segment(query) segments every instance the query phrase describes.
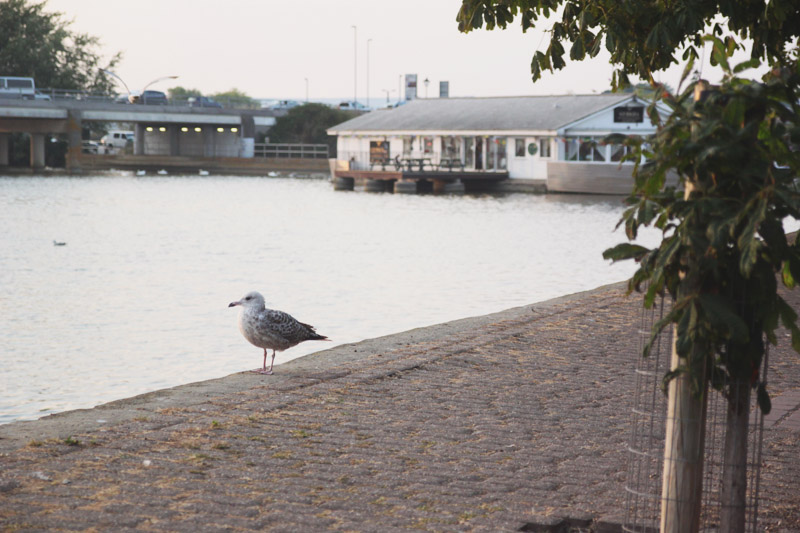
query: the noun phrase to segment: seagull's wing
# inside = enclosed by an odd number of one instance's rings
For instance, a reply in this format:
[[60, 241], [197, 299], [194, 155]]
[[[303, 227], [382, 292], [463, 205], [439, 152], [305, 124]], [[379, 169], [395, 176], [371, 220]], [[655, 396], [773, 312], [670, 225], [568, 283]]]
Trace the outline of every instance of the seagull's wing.
[[271, 332], [290, 342], [299, 342], [308, 338], [308, 332], [306, 327], [289, 314], [278, 310], [266, 309], [264, 312], [265, 320]]

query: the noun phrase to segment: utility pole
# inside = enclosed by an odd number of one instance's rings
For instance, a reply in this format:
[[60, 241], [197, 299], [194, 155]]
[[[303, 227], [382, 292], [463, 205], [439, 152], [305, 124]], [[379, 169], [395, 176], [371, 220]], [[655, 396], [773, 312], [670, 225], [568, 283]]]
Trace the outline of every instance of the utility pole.
[[370, 37], [367, 41], [366, 56], [366, 88], [367, 108], [371, 107], [370, 106], [369, 81], [370, 54], [369, 55], [370, 49], [370, 44], [372, 40]]
[[354, 96], [353, 107], [355, 107], [357, 100], [357, 26], [352, 25], [354, 32]]

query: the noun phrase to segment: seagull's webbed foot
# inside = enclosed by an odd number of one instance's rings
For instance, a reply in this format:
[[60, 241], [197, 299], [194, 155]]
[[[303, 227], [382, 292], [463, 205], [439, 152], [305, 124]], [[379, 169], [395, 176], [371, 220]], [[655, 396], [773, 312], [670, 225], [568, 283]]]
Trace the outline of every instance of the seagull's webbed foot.
[[260, 368], [249, 371], [252, 373], [260, 374], [265, 375], [272, 375], [273, 373], [272, 369], [263, 369]]

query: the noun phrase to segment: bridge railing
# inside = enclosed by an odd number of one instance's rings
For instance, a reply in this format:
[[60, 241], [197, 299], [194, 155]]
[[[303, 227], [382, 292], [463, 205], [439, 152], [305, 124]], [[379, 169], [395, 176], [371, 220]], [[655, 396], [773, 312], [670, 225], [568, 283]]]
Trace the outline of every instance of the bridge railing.
[[254, 146], [254, 153], [255, 157], [270, 158], [290, 158], [313, 159], [329, 159], [329, 148], [327, 144], [300, 144], [278, 143], [256, 143]]
[[[118, 94], [94, 93], [86, 91], [50, 88], [36, 88], [36, 98], [45, 100], [58, 101], [69, 100], [88, 101], [100, 103], [106, 103], [129, 104], [127, 94]], [[244, 109], [262, 109], [261, 103], [257, 98], [246, 101], [239, 99], [231, 99], [223, 97], [209, 98], [182, 97], [167, 99], [167, 105], [209, 108]]]

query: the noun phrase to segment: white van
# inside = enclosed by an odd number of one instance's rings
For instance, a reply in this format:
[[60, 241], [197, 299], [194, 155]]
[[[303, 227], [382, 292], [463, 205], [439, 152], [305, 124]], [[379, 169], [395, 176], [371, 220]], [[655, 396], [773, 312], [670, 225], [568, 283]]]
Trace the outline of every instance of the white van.
[[133, 143], [134, 136], [134, 132], [132, 131], [112, 130], [100, 139], [100, 143], [105, 146], [106, 151], [116, 151], [124, 148], [129, 141]]
[[0, 76], [0, 98], [14, 98], [35, 99], [36, 95], [35, 83], [33, 78], [8, 76]]

